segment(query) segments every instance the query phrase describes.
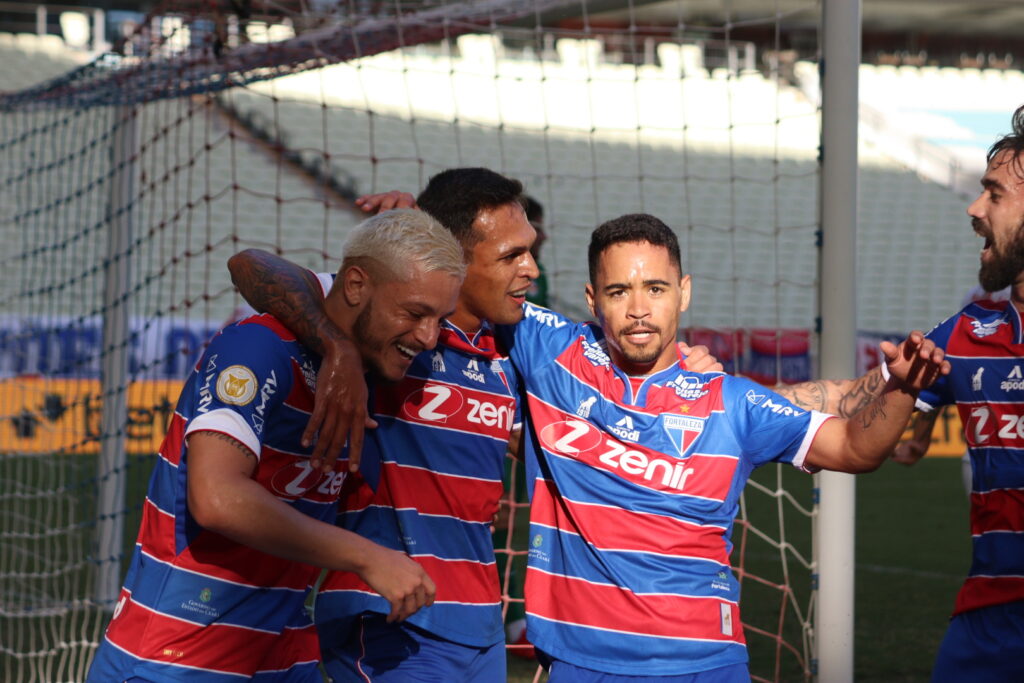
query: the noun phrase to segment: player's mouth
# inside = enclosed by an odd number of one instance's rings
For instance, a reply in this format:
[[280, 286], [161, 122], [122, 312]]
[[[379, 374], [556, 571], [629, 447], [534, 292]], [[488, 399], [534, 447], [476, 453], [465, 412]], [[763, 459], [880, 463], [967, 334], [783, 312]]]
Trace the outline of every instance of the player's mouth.
[[410, 362], [416, 357], [420, 351], [412, 347], [407, 346], [399, 343], [396, 343], [395, 345], [401, 356]]
[[525, 302], [528, 289], [527, 287], [521, 289], [512, 291], [507, 295], [517, 302], [517, 304], [521, 305]]
[[626, 340], [635, 345], [642, 346], [651, 340], [660, 331], [656, 328], [643, 326], [637, 326], [623, 332], [622, 335]]
[[991, 234], [980, 220], [975, 220], [971, 222], [975, 233], [985, 241], [980, 251], [980, 257], [984, 260], [988, 255], [992, 253], [993, 239]]

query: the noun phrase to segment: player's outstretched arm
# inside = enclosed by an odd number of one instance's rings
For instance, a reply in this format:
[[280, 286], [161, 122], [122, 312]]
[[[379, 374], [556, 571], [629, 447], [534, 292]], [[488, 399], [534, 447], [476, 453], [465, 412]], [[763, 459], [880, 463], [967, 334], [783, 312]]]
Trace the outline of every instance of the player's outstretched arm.
[[816, 410], [846, 418], [851, 417], [866, 406], [885, 389], [886, 382], [881, 373], [880, 368], [874, 368], [856, 379], [834, 380], [813, 380], [797, 384], [777, 386], [774, 391], [798, 406], [811, 410]]
[[354, 472], [358, 467], [365, 427], [375, 427], [376, 423], [367, 416], [367, 391], [360, 357], [357, 349], [344, 334], [325, 314], [321, 288], [312, 273], [280, 257], [259, 249], [248, 249], [231, 257], [228, 262], [233, 282], [247, 302], [258, 311], [272, 314], [289, 328], [302, 343], [323, 358], [317, 379], [313, 412], [302, 437], [302, 443], [308, 447], [316, 438], [311, 462], [326, 472], [331, 470], [347, 439], [349, 443], [349, 466]]
[[388, 621], [403, 620], [422, 607], [432, 605], [436, 591], [434, 583], [420, 565], [403, 553], [382, 547], [358, 535], [301, 513], [277, 498], [252, 478], [257, 465], [257, 458], [250, 450], [228, 435], [210, 431], [200, 431], [188, 436], [188, 510], [199, 525], [249, 547], [286, 559], [334, 570], [353, 572], [390, 602], [392, 608]]
[[892, 452], [914, 408], [918, 392], [929, 385], [941, 375], [949, 373], [950, 367], [942, 349], [937, 347], [920, 332], [916, 331], [897, 347], [886, 341], [881, 345], [891, 376], [882, 393], [848, 419], [835, 419], [827, 421], [819, 430], [807, 455], [806, 464], [812, 467], [854, 473], [866, 472], [876, 470]]

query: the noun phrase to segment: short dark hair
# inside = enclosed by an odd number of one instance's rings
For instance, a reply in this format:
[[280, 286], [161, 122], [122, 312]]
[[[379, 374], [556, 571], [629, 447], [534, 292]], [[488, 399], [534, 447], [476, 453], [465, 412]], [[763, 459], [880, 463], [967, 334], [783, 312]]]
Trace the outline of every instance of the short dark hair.
[[527, 220], [534, 225], [543, 223], [544, 213], [543, 205], [530, 195], [523, 194], [522, 201]]
[[1024, 104], [1016, 109], [1012, 116], [1012, 132], [998, 139], [988, 150], [986, 160], [989, 164], [994, 157], [1005, 151], [1013, 152], [1012, 162], [1019, 175], [1024, 177], [1024, 163], [1020, 159], [1020, 155], [1024, 148]]
[[520, 203], [523, 188], [520, 182], [485, 168], [456, 168], [443, 171], [431, 177], [427, 185], [417, 198], [417, 205], [436, 219], [453, 234], [463, 247], [468, 260], [471, 248], [479, 241], [479, 236], [474, 233], [472, 226], [480, 211], [499, 207], [509, 203]]
[[605, 222], [593, 231], [588, 250], [589, 278], [592, 284], [595, 280], [598, 261], [602, 253], [612, 245], [620, 243], [646, 243], [667, 248], [671, 262], [675, 264], [681, 276], [682, 273], [680, 250], [678, 240], [672, 229], [659, 219], [649, 214], [628, 214]]

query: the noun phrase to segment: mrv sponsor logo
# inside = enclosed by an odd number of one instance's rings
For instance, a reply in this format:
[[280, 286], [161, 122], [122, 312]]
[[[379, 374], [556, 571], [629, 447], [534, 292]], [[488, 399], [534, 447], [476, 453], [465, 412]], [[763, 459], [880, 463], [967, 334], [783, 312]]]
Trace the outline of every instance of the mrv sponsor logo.
[[557, 329], [567, 325], [568, 321], [561, 319], [553, 312], [527, 304], [524, 308], [524, 312], [525, 318], [534, 319], [543, 324]]

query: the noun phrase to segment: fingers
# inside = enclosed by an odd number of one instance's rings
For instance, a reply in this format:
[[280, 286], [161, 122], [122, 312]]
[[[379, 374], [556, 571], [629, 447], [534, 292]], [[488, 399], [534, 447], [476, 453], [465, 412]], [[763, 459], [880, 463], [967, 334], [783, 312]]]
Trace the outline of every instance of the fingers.
[[387, 622], [401, 622], [414, 614], [419, 610], [434, 604], [436, 593], [436, 587], [434, 583], [422, 568], [419, 568], [416, 585], [403, 595], [389, 600], [392, 608], [387, 618]]
[[408, 193], [394, 190], [389, 192], [361, 196], [355, 200], [355, 205], [367, 213], [377, 213], [398, 208], [416, 208], [415, 197]]
[[950, 372], [950, 366], [944, 355], [944, 350], [936, 346], [934, 342], [924, 336], [922, 332], [915, 330], [898, 347], [888, 342], [881, 342], [880, 347], [885, 357], [891, 375], [912, 390], [919, 390], [928, 386], [940, 376]]

